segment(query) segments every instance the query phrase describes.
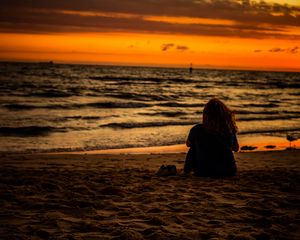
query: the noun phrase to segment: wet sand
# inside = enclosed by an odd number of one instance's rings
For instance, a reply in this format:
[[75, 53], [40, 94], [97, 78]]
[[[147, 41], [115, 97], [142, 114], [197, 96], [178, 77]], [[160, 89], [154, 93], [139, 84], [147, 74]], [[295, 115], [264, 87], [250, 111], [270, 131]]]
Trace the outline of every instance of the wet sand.
[[[0, 177], [1, 181], [0, 216], [0, 239], [300, 239], [300, 150], [287, 150], [283, 151], [255, 152], [236, 153], [236, 158], [239, 172], [236, 177], [221, 179], [214, 179], [182, 175], [185, 153], [145, 154], [39, 154], [26, 155], [6, 154], [1, 156], [1, 166]], [[175, 164], [180, 175], [169, 177], [159, 177], [154, 174], [162, 164]]]

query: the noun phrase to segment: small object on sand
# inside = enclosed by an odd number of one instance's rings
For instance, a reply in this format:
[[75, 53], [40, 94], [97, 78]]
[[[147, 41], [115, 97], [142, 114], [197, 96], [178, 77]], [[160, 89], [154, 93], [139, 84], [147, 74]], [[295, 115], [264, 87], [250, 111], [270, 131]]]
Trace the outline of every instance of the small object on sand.
[[293, 148], [291, 146], [291, 142], [296, 140], [299, 139], [295, 136], [287, 134], [286, 140], [287, 139], [290, 143], [290, 145], [289, 149]]
[[246, 146], [242, 146], [241, 149], [242, 150], [251, 151], [257, 149], [257, 147], [255, 146], [250, 146], [244, 145]]
[[265, 148], [268, 149], [272, 149], [276, 148], [276, 145], [266, 145]]
[[177, 170], [175, 165], [166, 165], [168, 166], [162, 165], [156, 174], [158, 176], [176, 176], [177, 174]]

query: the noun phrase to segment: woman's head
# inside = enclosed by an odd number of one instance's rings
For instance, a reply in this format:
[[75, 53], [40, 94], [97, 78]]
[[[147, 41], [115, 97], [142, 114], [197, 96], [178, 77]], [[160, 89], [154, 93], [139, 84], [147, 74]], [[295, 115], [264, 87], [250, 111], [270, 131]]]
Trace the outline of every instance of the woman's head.
[[219, 99], [213, 98], [205, 105], [203, 113], [203, 126], [208, 130], [212, 132], [223, 133], [236, 133], [237, 131], [237, 127], [235, 122], [234, 113], [221, 101]]

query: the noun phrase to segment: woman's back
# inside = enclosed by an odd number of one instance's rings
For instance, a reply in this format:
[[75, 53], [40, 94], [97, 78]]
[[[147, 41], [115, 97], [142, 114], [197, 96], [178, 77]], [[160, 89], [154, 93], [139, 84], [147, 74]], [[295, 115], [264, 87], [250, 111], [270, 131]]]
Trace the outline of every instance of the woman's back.
[[196, 124], [191, 130], [189, 134], [188, 140], [190, 143], [190, 148], [187, 155], [184, 170], [187, 174], [188, 173], [193, 170], [195, 174], [201, 176], [220, 177], [227, 176], [231, 176], [236, 174], [236, 166], [233, 153], [232, 152], [232, 145], [236, 140], [235, 134], [219, 134], [210, 132], [205, 129], [202, 124]]

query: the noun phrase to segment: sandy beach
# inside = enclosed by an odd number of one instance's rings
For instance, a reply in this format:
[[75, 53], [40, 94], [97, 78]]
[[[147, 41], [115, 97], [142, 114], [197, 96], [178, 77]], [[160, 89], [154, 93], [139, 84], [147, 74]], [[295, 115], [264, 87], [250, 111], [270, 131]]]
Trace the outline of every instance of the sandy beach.
[[[0, 16], [0, 240], [258, 240], [300, 240], [300, 0], [75, 0], [1, 1]], [[199, 175], [184, 174], [192, 169]], [[222, 178], [198, 176], [231, 176]]]
[[[261, 239], [300, 239], [300, 175], [299, 150], [286, 150], [284, 151], [254, 152], [237, 153], [236, 158], [239, 171], [237, 177], [222, 179], [213, 179], [182, 175], [185, 153], [125, 154], [39, 154], [26, 155], [6, 154], [1, 156], [1, 180], [0, 239]], [[179, 172], [178, 176], [166, 177], [159, 177], [154, 174], [162, 164], [175, 164]]]

